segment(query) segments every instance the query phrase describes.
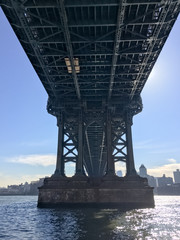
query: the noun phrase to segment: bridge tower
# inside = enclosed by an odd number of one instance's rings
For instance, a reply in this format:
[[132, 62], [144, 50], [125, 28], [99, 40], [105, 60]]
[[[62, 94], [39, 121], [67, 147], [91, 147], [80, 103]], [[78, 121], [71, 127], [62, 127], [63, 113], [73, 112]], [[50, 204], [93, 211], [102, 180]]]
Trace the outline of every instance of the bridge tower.
[[[43, 186], [39, 188], [39, 195], [38, 206], [43, 207], [54, 205], [67, 206], [71, 205], [76, 206], [96, 206], [113, 207], [117, 206], [144, 207], [150, 207], [154, 206], [153, 192], [153, 188], [148, 186], [147, 179], [139, 177], [136, 171], [134, 161], [131, 129], [133, 116], [142, 110], [142, 102], [140, 96], [129, 103], [115, 109], [107, 103], [103, 107], [97, 108], [81, 105], [81, 108], [71, 110], [65, 109], [59, 111], [57, 116], [58, 136], [57, 159], [55, 172], [50, 178], [46, 178]], [[118, 177], [115, 173], [115, 162], [120, 161], [126, 163], [126, 177]], [[65, 164], [70, 161], [75, 163], [75, 173], [73, 177], [67, 177], [65, 174]], [[49, 110], [52, 114], [53, 102], [48, 103]]]
[[103, 177], [104, 176], [115, 176], [115, 162], [120, 161], [126, 163], [126, 176], [137, 176], [134, 163], [131, 128], [133, 115], [138, 113], [143, 108], [140, 97], [135, 103], [135, 101], [124, 108], [119, 110], [118, 113], [108, 106], [103, 110], [92, 109], [84, 110], [82, 105], [82, 109], [78, 109], [75, 113], [64, 111], [60, 111], [57, 117], [58, 135], [57, 160], [55, 172], [53, 176], [56, 177], [60, 176], [65, 177], [65, 163], [70, 162], [74, 162], [76, 166], [75, 171], [75, 176]]
[[[96, 0], [92, 1], [70, 0], [0, 0], [0, 4], [15, 33], [40, 79], [48, 95], [47, 111], [57, 118], [58, 134], [57, 160], [55, 171], [50, 178], [45, 178], [43, 186], [39, 188], [38, 206], [61, 205], [88, 205], [113, 206], [124, 205], [146, 207], [154, 207], [153, 189], [148, 186], [147, 179], [138, 176], [135, 169], [131, 128], [134, 116], [142, 110], [141, 92], [180, 11], [180, 0]], [[123, 162], [126, 166], [126, 177], [118, 177], [115, 173], [115, 162]], [[75, 165], [75, 176], [67, 177], [65, 171], [65, 164], [72, 161]]]

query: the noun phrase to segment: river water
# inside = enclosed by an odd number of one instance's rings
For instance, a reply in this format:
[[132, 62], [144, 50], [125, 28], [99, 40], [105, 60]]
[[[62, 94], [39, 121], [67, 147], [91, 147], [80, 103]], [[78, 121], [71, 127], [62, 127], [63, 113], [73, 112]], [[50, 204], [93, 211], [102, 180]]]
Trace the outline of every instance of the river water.
[[180, 240], [180, 196], [155, 196], [156, 207], [149, 209], [122, 210], [114, 209], [70, 209], [66, 208], [62, 209], [47, 209], [37, 208], [37, 196], [0, 196], [0, 239], [19, 240], [91, 240], [101, 239], [106, 240], [128, 240], [143, 239], [152, 240], [156, 239], [169, 240]]

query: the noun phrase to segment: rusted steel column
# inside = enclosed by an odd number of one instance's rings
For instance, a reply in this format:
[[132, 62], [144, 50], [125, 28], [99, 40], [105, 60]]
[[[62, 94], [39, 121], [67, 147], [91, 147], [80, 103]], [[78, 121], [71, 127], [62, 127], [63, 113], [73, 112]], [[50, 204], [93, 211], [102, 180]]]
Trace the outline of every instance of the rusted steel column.
[[127, 152], [127, 156], [126, 167], [127, 173], [126, 171], [126, 176], [136, 176], [137, 174], [136, 169], [135, 171], [134, 157], [133, 152], [132, 135], [131, 127], [132, 125], [132, 116], [130, 112], [127, 112], [125, 117], [126, 131], [126, 136]]
[[64, 117], [62, 113], [61, 116], [59, 116], [57, 120], [58, 132], [58, 138], [57, 155], [57, 159], [56, 166], [55, 175], [64, 176], [65, 176], [64, 171], [64, 160], [63, 156], [64, 150]]
[[76, 163], [76, 175], [84, 175], [83, 163], [84, 149], [84, 131], [83, 118], [81, 110], [79, 114], [78, 129], [78, 157]]
[[112, 153], [112, 128], [111, 117], [111, 113], [108, 109], [107, 111], [106, 128], [106, 136], [107, 152], [107, 175], [114, 175], [115, 173], [115, 167], [113, 158]]

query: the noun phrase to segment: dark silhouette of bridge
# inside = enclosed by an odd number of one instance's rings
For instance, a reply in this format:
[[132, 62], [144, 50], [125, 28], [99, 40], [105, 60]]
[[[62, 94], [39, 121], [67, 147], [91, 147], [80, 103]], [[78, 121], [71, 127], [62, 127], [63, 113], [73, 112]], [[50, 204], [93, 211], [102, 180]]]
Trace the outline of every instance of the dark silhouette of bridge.
[[[57, 187], [59, 181], [63, 182], [64, 189], [68, 188], [65, 176], [64, 167], [67, 162], [75, 162], [76, 168], [75, 179], [79, 179], [75, 185], [82, 184], [85, 174], [90, 180], [94, 179], [93, 184], [100, 186], [97, 179], [104, 179], [104, 175], [112, 180], [115, 174], [115, 163], [119, 161], [126, 163], [126, 180], [130, 177], [138, 178], [134, 164], [131, 128], [133, 116], [142, 110], [141, 92], [156, 61], [179, 13], [180, 7], [179, 1], [150, 0], [73, 0], [1, 0], [0, 4], [12, 27], [49, 96], [47, 107], [47, 112], [58, 118], [57, 123], [59, 131], [57, 161], [56, 170], [52, 177], [45, 180], [45, 190]], [[106, 187], [110, 189], [112, 185], [108, 183]], [[121, 181], [116, 179], [111, 182]]]

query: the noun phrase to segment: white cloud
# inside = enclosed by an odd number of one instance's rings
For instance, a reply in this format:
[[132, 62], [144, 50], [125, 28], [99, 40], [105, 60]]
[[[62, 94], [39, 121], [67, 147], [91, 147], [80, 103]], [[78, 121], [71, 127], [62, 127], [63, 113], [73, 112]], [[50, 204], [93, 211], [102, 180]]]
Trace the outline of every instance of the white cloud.
[[171, 164], [166, 164], [162, 166], [158, 166], [153, 168], [148, 168], [147, 170], [148, 174], [153, 176], [156, 177], [160, 177], [164, 174], [168, 177], [173, 177], [173, 171], [176, 171], [176, 169], [180, 169], [180, 163], [169, 163]]
[[115, 168], [116, 172], [119, 170], [121, 170], [124, 177], [126, 173], [126, 164], [122, 162], [116, 162], [115, 164]]
[[172, 163], [176, 163], [177, 161], [175, 159], [171, 158], [172, 159], [168, 159], [168, 162]]
[[43, 175], [37, 174], [35, 175], [23, 175], [18, 179], [18, 183], [19, 182], [24, 184], [26, 182], [30, 183], [32, 181], [36, 181], [40, 179], [41, 178], [48, 177], [51, 175], [45, 175], [47, 176]]
[[2, 174], [0, 176], [0, 187], [7, 187], [9, 185], [18, 185], [22, 183], [24, 184], [26, 182], [30, 183], [32, 181], [36, 181], [40, 179], [38, 178], [42, 178], [50, 176], [50, 175], [46, 174], [48, 175], [41, 175], [35, 174], [37, 175], [31, 175], [13, 176]]
[[74, 162], [70, 162], [66, 164], [68, 165], [66, 166], [74, 168], [75, 167], [75, 163]]
[[[168, 177], [173, 177], [173, 171], [176, 171], [176, 169], [180, 169], [180, 163], [177, 163], [177, 160], [176, 160], [172, 158], [170, 159], [168, 159], [168, 161], [169, 163], [159, 166], [156, 166], [151, 168], [147, 168], [147, 173], [152, 176], [157, 177], [162, 177], [163, 173], [164, 174]], [[117, 162], [115, 165], [115, 167], [116, 171], [121, 170], [124, 176], [126, 173], [126, 164], [121, 162]], [[136, 168], [137, 171], [140, 171], [138, 170], [140, 169]]]
[[50, 154], [48, 155], [34, 155], [20, 156], [8, 159], [8, 162], [19, 163], [21, 164], [36, 165], [46, 166], [55, 165], [56, 159], [56, 155]]

